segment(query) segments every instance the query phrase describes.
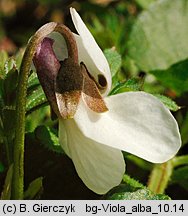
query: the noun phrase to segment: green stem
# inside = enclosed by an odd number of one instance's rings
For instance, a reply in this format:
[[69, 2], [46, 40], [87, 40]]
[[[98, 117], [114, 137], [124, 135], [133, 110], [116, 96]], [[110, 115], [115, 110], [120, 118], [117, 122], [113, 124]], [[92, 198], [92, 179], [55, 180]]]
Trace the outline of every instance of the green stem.
[[173, 159], [173, 163], [174, 167], [175, 167], [183, 165], [188, 165], [188, 155], [184, 155], [182, 156], [178, 156], [174, 158]]
[[71, 32], [68, 28], [63, 25], [52, 22], [41, 27], [33, 36], [30, 40], [25, 51], [22, 61], [20, 69], [18, 86], [17, 90], [16, 113], [15, 136], [14, 148], [13, 163], [14, 164], [13, 168], [12, 191], [12, 199], [24, 199], [24, 149], [25, 127], [25, 121], [26, 105], [27, 83], [31, 65], [33, 57], [36, 51], [37, 47], [44, 37], [45, 37], [49, 34], [54, 31], [61, 33], [64, 37], [67, 43], [68, 52], [70, 56], [72, 56], [76, 63], [78, 60], [77, 52], [77, 48], [75, 40]]
[[135, 164], [142, 169], [149, 171], [151, 171], [153, 167], [153, 164], [149, 163], [150, 162], [145, 161], [142, 159], [130, 154], [130, 155], [125, 156], [125, 158], [131, 161]]
[[32, 60], [35, 51], [36, 46], [34, 46], [32, 38], [25, 51], [22, 62], [20, 70], [18, 86], [17, 91], [16, 115], [15, 136], [14, 149], [14, 153], [13, 157], [14, 157], [13, 173], [12, 186], [12, 199], [23, 199], [23, 194], [24, 182], [23, 184], [24, 176], [24, 147], [25, 125], [25, 116], [26, 104], [27, 82], [29, 73]]
[[20, 69], [18, 86], [17, 93], [16, 114], [15, 136], [14, 149], [14, 165], [13, 169], [12, 190], [12, 199], [23, 199], [24, 187], [24, 150], [25, 122], [26, 102], [27, 86], [27, 82], [33, 57], [36, 50], [37, 46], [41, 40], [39, 40], [41, 36], [42, 35], [36, 33], [31, 39], [28, 44], [23, 57]]
[[172, 174], [173, 168], [173, 164], [172, 160], [170, 160], [166, 162], [167, 163], [159, 164], [155, 165], [150, 175], [148, 183], [148, 188], [155, 193], [158, 194], [164, 193], [166, 188], [167, 188], [168, 184], [169, 181]]

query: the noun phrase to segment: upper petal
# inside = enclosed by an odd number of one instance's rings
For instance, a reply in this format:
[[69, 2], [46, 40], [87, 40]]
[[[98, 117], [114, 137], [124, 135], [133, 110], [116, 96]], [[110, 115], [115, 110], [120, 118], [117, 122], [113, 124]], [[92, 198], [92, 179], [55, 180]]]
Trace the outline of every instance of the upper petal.
[[126, 151], [154, 163], [161, 163], [166, 161], [173, 157], [179, 149], [181, 144], [181, 140], [177, 123], [176, 121], [168, 109], [158, 100], [152, 95], [142, 92], [128, 92], [104, 98], [109, 110], [108, 112], [100, 114], [95, 113], [88, 108], [81, 102], [74, 118], [81, 131], [89, 138], [106, 145]]
[[109, 66], [107, 61], [102, 51], [97, 44], [91, 33], [89, 31], [79, 15], [74, 8], [70, 8], [70, 11], [72, 19], [76, 29], [79, 34], [79, 36], [75, 35], [76, 42], [77, 42], [79, 57], [80, 62], [83, 61], [87, 67], [92, 76], [94, 77], [97, 82], [98, 80], [98, 75], [103, 75], [106, 79], [107, 83], [107, 87], [105, 93], [106, 96], [109, 92], [111, 87], [111, 75]]
[[125, 165], [123, 157], [121, 151], [101, 144], [94, 141], [84, 136], [78, 128], [73, 119], [67, 120], [59, 120], [60, 125], [64, 124], [67, 133], [68, 149], [74, 164], [77, 172], [79, 176], [88, 188], [95, 192], [99, 194], [103, 194], [107, 192], [112, 188], [116, 186], [121, 182], [125, 169]]

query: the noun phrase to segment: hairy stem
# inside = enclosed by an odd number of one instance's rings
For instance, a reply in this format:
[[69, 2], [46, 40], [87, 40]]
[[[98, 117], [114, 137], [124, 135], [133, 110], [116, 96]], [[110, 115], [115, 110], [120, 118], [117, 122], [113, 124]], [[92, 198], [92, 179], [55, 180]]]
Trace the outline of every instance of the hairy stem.
[[172, 160], [170, 160], [165, 163], [161, 164], [159, 164], [155, 165], [150, 175], [148, 183], [148, 188], [152, 191], [157, 194], [164, 193], [166, 188], [167, 188], [168, 184], [169, 181], [173, 170], [173, 164]]
[[45, 37], [49, 34], [54, 31], [58, 32], [63, 35], [67, 43], [67, 47], [69, 56], [76, 62], [78, 62], [77, 46], [73, 36], [71, 32], [68, 28], [63, 25], [52, 22], [47, 24], [46, 24], [39, 29], [33, 36], [29, 41], [23, 57], [20, 69], [18, 85], [17, 91], [16, 112], [15, 136], [14, 148], [13, 163], [13, 169], [12, 190], [12, 194], [11, 199], [23, 199], [24, 195], [24, 148], [25, 126], [26, 100], [27, 88], [27, 83], [31, 65], [33, 57], [37, 48], [37, 47], [44, 37]]

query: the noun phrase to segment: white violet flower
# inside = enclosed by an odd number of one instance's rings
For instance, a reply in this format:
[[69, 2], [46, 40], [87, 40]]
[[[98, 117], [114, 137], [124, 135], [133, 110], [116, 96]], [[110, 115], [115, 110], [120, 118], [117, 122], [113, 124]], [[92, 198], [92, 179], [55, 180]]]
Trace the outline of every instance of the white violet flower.
[[[59, 71], [60, 65], [59, 61], [68, 57], [67, 47], [65, 41], [61, 35], [57, 33], [53, 33], [49, 36], [54, 39], [53, 51], [52, 49], [53, 39], [45, 38], [38, 48], [34, 58], [34, 62], [40, 80], [48, 99], [53, 96], [52, 100], [56, 105], [54, 111], [57, 115], [59, 119], [59, 141], [67, 155], [71, 158], [78, 174], [87, 187], [99, 194], [104, 194], [121, 182], [125, 169], [125, 162], [121, 151], [125, 151], [135, 155], [153, 163], [162, 163], [172, 158], [180, 148], [181, 142], [178, 126], [176, 121], [170, 112], [156, 97], [144, 92], [127, 92], [111, 96], [107, 96], [111, 88], [111, 75], [108, 63], [103, 53], [75, 9], [71, 8], [70, 11], [73, 22], [78, 34], [74, 34], [78, 51], [78, 59], [85, 71], [82, 75], [86, 81], [83, 85], [87, 86], [85, 92], [78, 91], [77, 105], [73, 113], [72, 118], [63, 118], [66, 106], [70, 106], [69, 99], [65, 99], [65, 106], [62, 105], [61, 91], [55, 91], [57, 85], [57, 79], [61, 79], [65, 72], [74, 80], [70, 85], [77, 85], [77, 78], [72, 78], [71, 71], [68, 66]], [[93, 100], [92, 95], [87, 95], [87, 91], [93, 91], [97, 92], [98, 96]], [[99, 108], [102, 106], [102, 111], [98, 110], [98, 102], [102, 104]], [[94, 87], [93, 80], [99, 84]], [[97, 107], [96, 109], [91, 107], [93, 104]], [[69, 85], [69, 80], [67, 80], [67, 85]], [[90, 76], [87, 76], [87, 70]], [[66, 68], [70, 72], [66, 72]]]

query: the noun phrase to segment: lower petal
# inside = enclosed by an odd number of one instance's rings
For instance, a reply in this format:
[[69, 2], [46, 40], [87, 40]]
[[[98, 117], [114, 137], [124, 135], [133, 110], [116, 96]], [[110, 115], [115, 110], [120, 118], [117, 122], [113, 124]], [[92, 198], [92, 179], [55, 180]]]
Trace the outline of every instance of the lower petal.
[[60, 125], [63, 123], [66, 129], [67, 133], [68, 147], [70, 151], [71, 157], [75, 166], [77, 172], [79, 176], [88, 188], [95, 192], [99, 194], [103, 194], [107, 192], [112, 188], [116, 186], [121, 182], [125, 169], [125, 163], [121, 151], [101, 144], [94, 141], [90, 139], [85, 137], [78, 128], [74, 121], [70, 119], [68, 120], [63, 120], [63, 122], [60, 121]]
[[96, 141], [104, 144], [136, 155], [151, 162], [158, 163], [162, 163], [172, 158], [178, 151], [181, 145], [181, 140], [177, 123], [176, 121], [168, 109], [157, 99], [152, 95], [142, 92], [128, 92], [104, 98], [109, 111], [108, 112], [99, 114], [92, 111], [82, 102], [80, 104], [74, 118], [78, 126], [85, 136]]

